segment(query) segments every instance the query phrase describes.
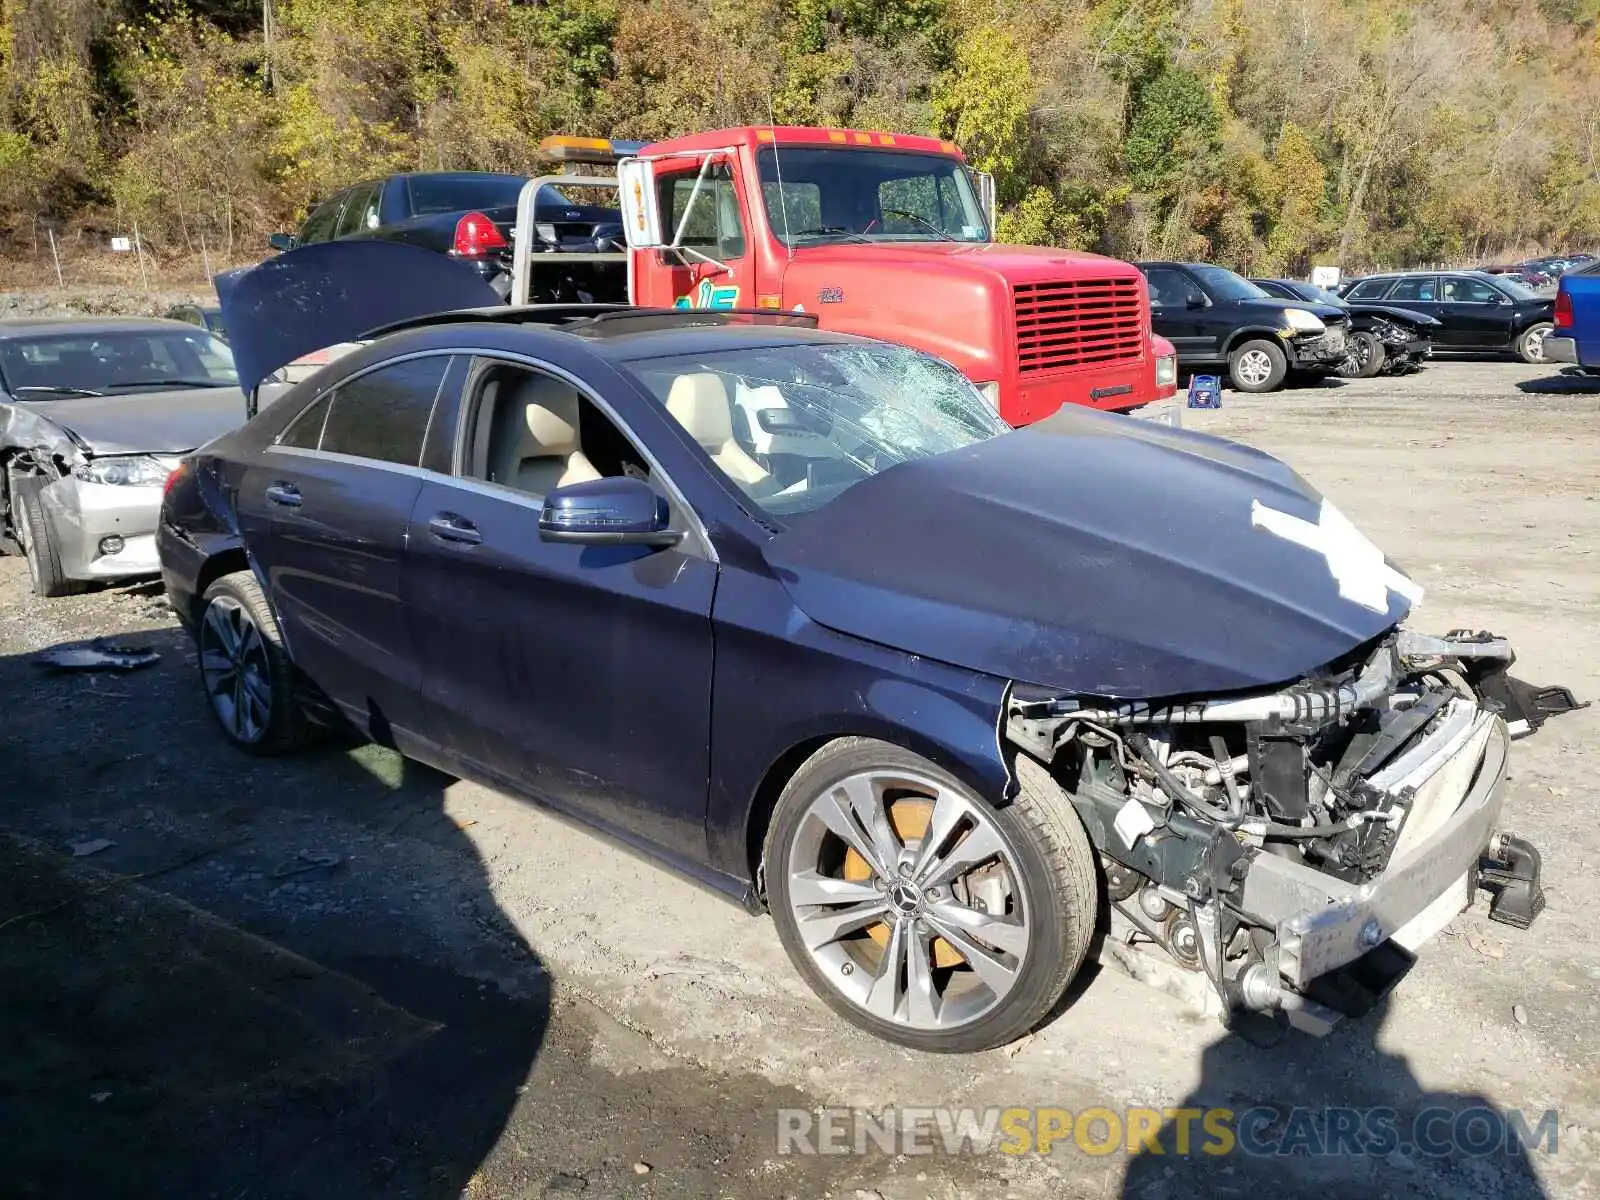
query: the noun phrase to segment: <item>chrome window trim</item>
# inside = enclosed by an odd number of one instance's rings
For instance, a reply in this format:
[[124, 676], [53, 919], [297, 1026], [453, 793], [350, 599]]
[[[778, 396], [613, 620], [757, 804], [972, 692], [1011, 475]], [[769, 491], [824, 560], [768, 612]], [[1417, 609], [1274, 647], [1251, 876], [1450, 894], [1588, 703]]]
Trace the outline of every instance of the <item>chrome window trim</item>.
[[[686, 532], [694, 539], [702, 556], [717, 565], [720, 560], [703, 519], [642, 438], [588, 383], [564, 368], [530, 355], [512, 351], [481, 349], [468, 351], [463, 349], [460, 353], [539, 371], [568, 383], [586, 400], [597, 408], [644, 458], [654, 480], [659, 480], [678, 509], [687, 515], [690, 528]], [[466, 421], [458, 419], [457, 436], [453, 454], [454, 479], [460, 482], [478, 484], [490, 490], [489, 495], [528, 496], [506, 486], [461, 475], [463, 452], [462, 439], [466, 429]], [[463, 400], [475, 406], [478, 397], [469, 395], [464, 388]], [[459, 417], [467, 415], [465, 403]], [[542, 497], [537, 506], [542, 511]]]
[[[274, 437], [267, 449], [293, 450], [302, 448], [280, 446], [282, 440], [307, 412], [324, 398], [332, 396], [341, 388], [377, 371], [393, 365], [428, 357], [453, 357], [460, 352], [454, 349], [438, 349], [434, 348], [406, 353], [366, 366], [319, 391]], [[429, 415], [418, 450], [418, 462], [420, 463], [437, 409], [444, 382], [450, 373], [447, 362], [440, 381], [436, 387]], [[332, 409], [331, 400], [323, 419], [323, 428], [318, 435], [318, 453], [326, 430], [327, 419]], [[332, 456], [366, 462], [380, 462], [385, 461], [328, 452]]]
[[[465, 404], [458, 413], [457, 428], [451, 455], [453, 471], [448, 474], [413, 464], [403, 464], [324, 450], [281, 445], [281, 439], [310, 408], [340, 387], [385, 366], [427, 356], [459, 356], [502, 363], [546, 373], [569, 384], [602, 413], [644, 458], [655, 480], [659, 480], [680, 512], [687, 514], [689, 528], [685, 532], [695, 554], [718, 566], [720, 559], [703, 519], [632, 427], [585, 382], [563, 368], [529, 355], [506, 350], [459, 347], [430, 349], [394, 357], [362, 369], [319, 392], [263, 450], [268, 453], [354, 465], [417, 477], [422, 480], [448, 483], [491, 498], [503, 499], [540, 514], [544, 501], [512, 487], [461, 475]], [[463, 387], [463, 399], [476, 403], [476, 397], [469, 397]], [[436, 413], [440, 397], [436, 392], [433, 409]], [[426, 430], [418, 460], [426, 445]]]

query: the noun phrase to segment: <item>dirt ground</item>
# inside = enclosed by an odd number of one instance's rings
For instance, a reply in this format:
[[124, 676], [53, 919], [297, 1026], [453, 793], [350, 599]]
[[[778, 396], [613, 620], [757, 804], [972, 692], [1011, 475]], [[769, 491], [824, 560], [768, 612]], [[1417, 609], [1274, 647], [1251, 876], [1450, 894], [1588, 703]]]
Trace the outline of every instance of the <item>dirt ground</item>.
[[[188, 643], [152, 597], [102, 592], [45, 603], [28, 596], [23, 562], [0, 557], [0, 975], [0, 1193], [25, 1195], [474, 1196], [1002, 1197], [1375, 1196], [1600, 1196], [1600, 886], [1600, 706], [1559, 718], [1515, 748], [1507, 824], [1542, 848], [1549, 909], [1526, 935], [1487, 922], [1481, 905], [1455, 920], [1380, 1012], [1320, 1040], [1232, 1031], [1113, 971], [1088, 971], [1074, 1005], [1019, 1046], [962, 1059], [913, 1055], [853, 1032], [813, 999], [788, 966], [770, 926], [520, 801], [422, 769], [374, 748], [328, 748], [287, 761], [250, 760], [223, 747], [202, 704]], [[1418, 376], [1305, 387], [1185, 414], [1186, 425], [1254, 443], [1288, 459], [1428, 589], [1411, 623], [1421, 629], [1488, 628], [1512, 638], [1523, 677], [1600, 699], [1600, 381], [1507, 363], [1439, 360]], [[1378, 1106], [1408, 1117], [1433, 1106], [1559, 1110], [1556, 1152], [1429, 1155], [1407, 1147], [1380, 1156], [1088, 1155], [1065, 1144], [1047, 1156], [807, 1158], [775, 1155], [777, 1109], [841, 1104], [884, 1106]], [[108, 633], [160, 652], [156, 667], [123, 676], [50, 676], [29, 661], [39, 649]], [[82, 859], [65, 857], [89, 838], [114, 844]]]

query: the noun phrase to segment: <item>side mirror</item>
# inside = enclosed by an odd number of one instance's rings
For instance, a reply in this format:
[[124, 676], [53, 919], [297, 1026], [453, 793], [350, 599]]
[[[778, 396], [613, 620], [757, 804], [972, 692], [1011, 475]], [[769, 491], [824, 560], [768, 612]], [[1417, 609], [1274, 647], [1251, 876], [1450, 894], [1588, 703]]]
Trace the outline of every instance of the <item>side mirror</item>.
[[297, 240], [295, 235], [287, 233], [273, 233], [267, 238], [269, 247], [276, 251], [283, 252], [294, 249]]
[[580, 482], [553, 490], [546, 496], [539, 523], [541, 541], [597, 545], [672, 546], [682, 540], [682, 532], [670, 529], [670, 512], [666, 501], [640, 479], [624, 476]]
[[976, 172], [980, 203], [988, 226], [991, 240], [997, 237], [997, 197], [995, 181], [993, 175], [987, 172]]
[[1206, 307], [1209, 302], [1203, 294], [1197, 291], [1192, 291], [1187, 294], [1186, 301], [1186, 307], [1190, 309], [1198, 309]]
[[668, 245], [669, 239], [664, 238], [656, 191], [655, 162], [637, 158], [624, 158], [617, 163], [617, 180], [623, 223], [622, 233], [630, 249], [659, 249]]

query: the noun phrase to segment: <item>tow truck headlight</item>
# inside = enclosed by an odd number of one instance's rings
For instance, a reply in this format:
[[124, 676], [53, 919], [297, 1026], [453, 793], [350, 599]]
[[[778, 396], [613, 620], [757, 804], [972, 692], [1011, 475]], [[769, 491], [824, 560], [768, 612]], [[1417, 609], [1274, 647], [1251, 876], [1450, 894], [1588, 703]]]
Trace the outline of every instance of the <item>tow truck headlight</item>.
[[1287, 323], [1291, 332], [1300, 333], [1315, 333], [1319, 334], [1325, 332], [1326, 327], [1322, 320], [1313, 313], [1303, 309], [1293, 308], [1284, 309]]
[[72, 470], [73, 476], [81, 481], [117, 486], [158, 486], [164, 484], [171, 467], [152, 456], [110, 456], [90, 460], [75, 466]]
[[1156, 358], [1155, 379], [1157, 388], [1175, 387], [1177, 382], [1177, 355], [1163, 355]]
[[997, 380], [976, 384], [978, 390], [983, 396], [993, 410], [998, 414], [1000, 410], [1000, 386]]

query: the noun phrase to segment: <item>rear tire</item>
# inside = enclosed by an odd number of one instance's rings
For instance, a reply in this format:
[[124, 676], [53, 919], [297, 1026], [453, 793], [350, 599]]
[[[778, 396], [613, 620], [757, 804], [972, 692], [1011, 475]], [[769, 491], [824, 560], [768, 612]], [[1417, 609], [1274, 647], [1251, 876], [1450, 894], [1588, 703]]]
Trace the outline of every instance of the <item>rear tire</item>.
[[1276, 390], [1282, 386], [1287, 375], [1287, 359], [1282, 349], [1273, 342], [1262, 339], [1254, 339], [1237, 346], [1229, 355], [1229, 370], [1231, 383], [1236, 390], [1252, 393], [1262, 393]]
[[[1006, 1044], [1027, 1033], [1055, 1008], [1084, 961], [1099, 916], [1095, 857], [1080, 818], [1042, 766], [1019, 757], [1020, 791], [1010, 804], [996, 809], [936, 765], [891, 743], [847, 737], [818, 750], [792, 777], [779, 800], [766, 839], [764, 861], [770, 909], [790, 962], [820, 998], [848, 1022], [889, 1041], [928, 1052], [964, 1053]], [[858, 818], [855, 839], [876, 854], [883, 844], [896, 859], [885, 877], [836, 832]]]
[[28, 565], [33, 594], [40, 597], [50, 598], [70, 595], [80, 590], [81, 585], [67, 576], [62, 566], [58, 547], [44, 509], [41, 494], [47, 481], [38, 476], [11, 474], [10, 491], [14, 532]]
[[1518, 356], [1523, 362], [1534, 365], [1543, 365], [1546, 361], [1543, 352], [1543, 343], [1554, 327], [1552, 322], [1540, 322], [1531, 326], [1519, 335], [1515, 344], [1515, 350]]
[[296, 700], [293, 667], [274, 615], [253, 573], [240, 570], [216, 580], [204, 593], [196, 636], [200, 674], [208, 705], [225, 737], [242, 751], [261, 756], [284, 755], [303, 748], [312, 738], [313, 728]]

